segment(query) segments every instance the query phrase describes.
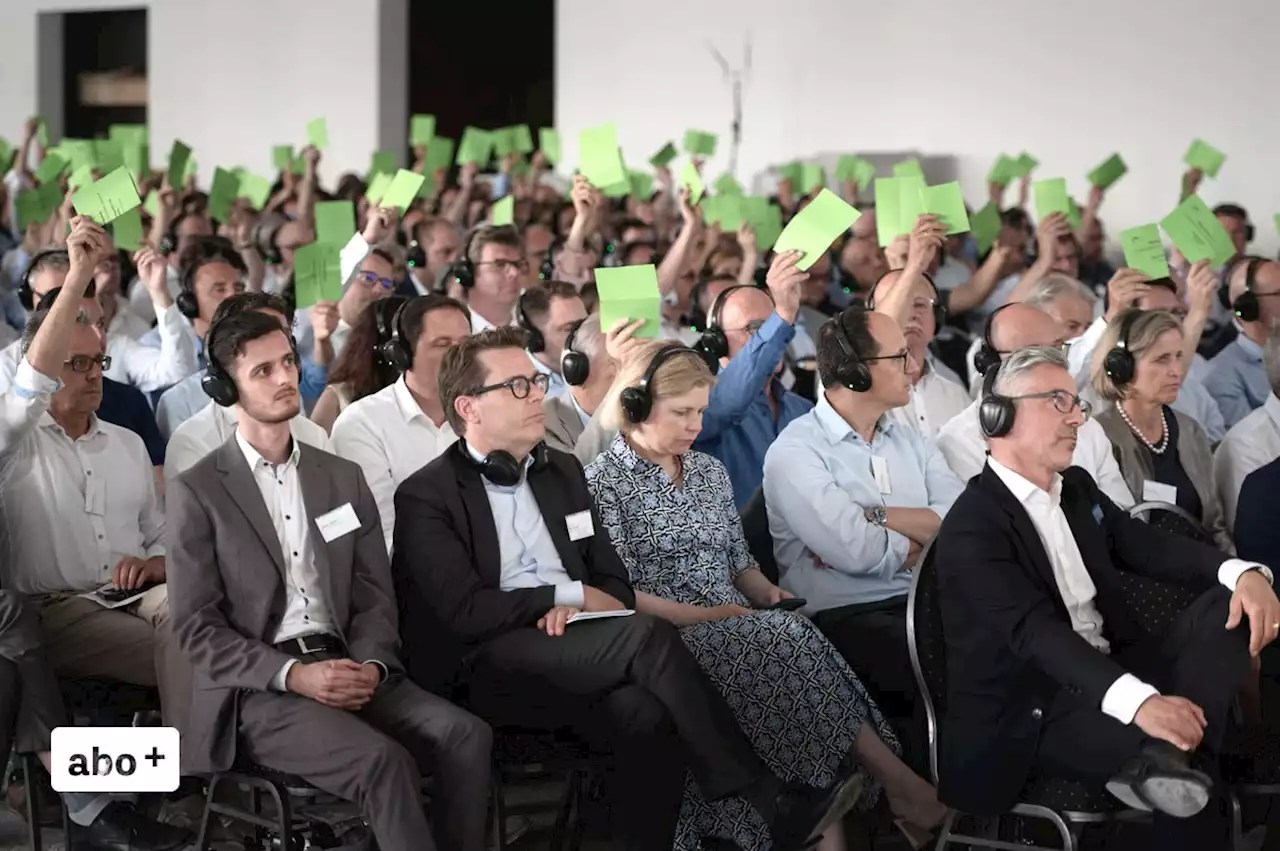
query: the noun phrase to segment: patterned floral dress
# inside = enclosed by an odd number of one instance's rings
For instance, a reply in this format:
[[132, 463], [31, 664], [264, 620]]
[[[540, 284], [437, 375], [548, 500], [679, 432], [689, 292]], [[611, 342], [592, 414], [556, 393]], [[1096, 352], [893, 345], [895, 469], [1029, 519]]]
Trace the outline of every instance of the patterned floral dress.
[[[845, 660], [810, 621], [799, 614], [776, 611], [753, 611], [749, 615], [681, 627], [681, 635], [691, 652], [726, 699], [742, 729], [764, 761], [781, 779], [823, 787], [831, 783], [846, 760], [862, 723], [870, 721], [891, 750], [900, 751], [896, 737]], [[585, 471], [603, 523], [637, 590], [675, 602], [706, 607], [732, 604], [752, 606], [732, 582], [745, 571], [757, 567], [748, 550], [725, 467], [712, 456], [693, 451], [683, 454], [684, 488], [677, 488], [662, 469], [636, 454], [621, 435]], [[697, 851], [700, 837], [728, 838], [747, 851], [771, 847], [768, 829], [757, 812], [739, 797], [708, 803], [689, 778], [674, 846], [681, 851]]]

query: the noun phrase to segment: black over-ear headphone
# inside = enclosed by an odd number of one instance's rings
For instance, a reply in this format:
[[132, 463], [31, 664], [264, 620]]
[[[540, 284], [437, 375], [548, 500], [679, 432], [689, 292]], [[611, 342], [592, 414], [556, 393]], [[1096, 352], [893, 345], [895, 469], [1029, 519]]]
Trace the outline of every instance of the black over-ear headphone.
[[188, 319], [194, 321], [199, 315], [199, 303], [194, 291], [194, 277], [200, 264], [193, 261], [182, 273], [180, 281], [180, 290], [174, 302], [181, 314]]
[[557, 238], [552, 243], [544, 254], [539, 270], [539, 278], [543, 281], [547, 281], [555, 279], [556, 275], [555, 256], [557, 251], [563, 247], [563, 242]]
[[219, 323], [215, 323], [207, 330], [205, 342], [206, 369], [201, 381], [201, 386], [205, 393], [217, 404], [222, 407], [229, 407], [237, 403], [239, 397], [238, 390], [231, 375], [225, 371], [215, 356], [215, 337]]
[[[928, 273], [922, 272], [922, 275], [930, 285], [934, 293], [934, 297], [932, 309], [936, 335], [945, 323], [947, 318], [947, 310], [936, 284]], [[868, 292], [865, 303], [868, 310], [873, 310], [875, 306], [875, 290], [884, 277], [898, 270], [891, 270], [880, 277], [872, 286]]]
[[639, 384], [622, 389], [619, 401], [628, 422], [635, 424], [643, 423], [651, 412], [654, 401], [650, 386], [658, 370], [664, 363], [681, 354], [692, 354], [706, 361], [706, 354], [694, 348], [681, 345], [669, 345], [658, 350], [651, 360]]
[[67, 251], [63, 249], [47, 249], [38, 252], [33, 256], [28, 264], [21, 284], [18, 291], [19, 300], [22, 307], [29, 312], [35, 310], [36, 300], [31, 283], [32, 276], [38, 267], [48, 258], [56, 255], [60, 255], [66, 258], [69, 266], [69, 256]]
[[1144, 311], [1132, 309], [1126, 312], [1121, 322], [1116, 346], [1108, 351], [1103, 362], [1105, 372], [1118, 390], [1133, 380], [1136, 369], [1135, 359], [1129, 347], [1129, 339], [1133, 326]]
[[587, 355], [574, 349], [575, 335], [585, 320], [579, 320], [572, 325], [566, 339], [565, 345], [561, 358], [561, 374], [568, 384], [574, 386], [583, 386], [590, 376], [590, 360]]
[[475, 267], [470, 257], [471, 248], [479, 229], [475, 228], [469, 233], [461, 254], [451, 267], [449, 273], [464, 290], [468, 290], [475, 284]]
[[979, 375], [984, 375], [993, 367], [998, 367], [1001, 361], [1001, 354], [992, 341], [991, 336], [994, 318], [999, 312], [1015, 303], [1009, 302], [998, 307], [989, 314], [984, 323], [982, 335], [982, 344], [974, 358], [974, 366]]
[[[1245, 281], [1245, 290], [1230, 305], [1237, 318], [1245, 322], [1257, 321], [1260, 317], [1260, 303], [1257, 295], [1254, 291], [1257, 270], [1263, 263], [1268, 262], [1265, 258], [1251, 257], [1246, 260]], [[1234, 273], [1234, 265], [1230, 269]]]
[[525, 307], [525, 295], [527, 291], [522, 291], [518, 297], [517, 302], [516, 318], [518, 327], [525, 333], [526, 341], [526, 349], [531, 353], [539, 353], [545, 351], [545, 339], [541, 331], [536, 327], [527, 314]]
[[413, 299], [405, 299], [395, 310], [390, 319], [389, 334], [383, 310], [376, 310], [376, 321], [379, 338], [383, 340], [378, 349], [382, 359], [402, 373], [411, 369], [413, 362], [413, 346], [405, 339], [402, 322], [404, 313]]
[[[464, 459], [487, 479], [497, 485], [507, 487], [515, 486], [520, 483], [524, 469], [524, 461], [516, 459], [511, 453], [504, 450], [494, 450], [487, 454], [483, 460], [475, 460], [464, 438], [459, 438], [455, 445]], [[550, 462], [546, 443], [540, 441], [531, 452], [533, 461], [530, 467], [530, 472], [538, 472], [546, 468]]]
[[1014, 400], [995, 392], [995, 384], [999, 371], [998, 367], [986, 371], [983, 384], [983, 393], [979, 408], [979, 425], [986, 438], [998, 438], [1007, 435], [1013, 427], [1016, 409]]
[[721, 291], [713, 302], [707, 314], [706, 327], [695, 346], [710, 366], [713, 362], [712, 371], [715, 375], [719, 368], [719, 359], [729, 356], [729, 343], [726, 335], [721, 326], [721, 316], [725, 302], [734, 291], [759, 288], [753, 285], [732, 285]]
[[835, 367], [834, 376], [836, 382], [854, 392], [868, 392], [872, 385], [872, 376], [869, 369], [848, 332], [844, 323], [845, 311], [829, 320], [833, 325], [833, 332], [843, 355], [841, 362]]

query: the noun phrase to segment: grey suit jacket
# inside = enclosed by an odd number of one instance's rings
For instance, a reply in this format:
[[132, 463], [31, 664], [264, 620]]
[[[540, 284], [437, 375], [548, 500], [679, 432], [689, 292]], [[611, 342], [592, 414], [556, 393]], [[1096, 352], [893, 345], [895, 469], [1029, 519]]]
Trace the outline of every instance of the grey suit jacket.
[[[287, 568], [276, 531], [246, 459], [234, 437], [172, 481], [167, 489], [167, 583], [175, 638], [195, 669], [195, 696], [182, 750], [183, 769], [197, 775], [227, 769], [235, 763], [239, 692], [268, 690], [270, 682], [291, 657], [271, 646], [286, 608]], [[403, 671], [398, 659], [399, 629], [390, 568], [376, 503], [358, 465], [301, 443], [298, 474], [310, 525], [316, 570], [324, 582], [324, 598], [353, 660], [379, 660], [391, 671]], [[361, 524], [358, 529], [325, 543], [315, 519], [349, 502]]]
[[609, 447], [617, 430], [607, 429], [601, 424], [598, 410], [584, 427], [572, 400], [567, 395], [572, 391], [567, 388], [563, 396], [545, 398], [543, 405], [545, 415], [546, 443], [552, 448], [575, 455], [585, 467]]

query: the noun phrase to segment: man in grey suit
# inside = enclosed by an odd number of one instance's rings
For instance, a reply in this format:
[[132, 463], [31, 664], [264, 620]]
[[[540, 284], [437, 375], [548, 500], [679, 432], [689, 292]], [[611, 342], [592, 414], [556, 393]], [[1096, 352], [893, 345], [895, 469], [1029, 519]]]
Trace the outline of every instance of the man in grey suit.
[[[169, 582], [177, 639], [196, 670], [197, 699], [182, 752], [185, 770], [199, 775], [249, 762], [301, 777], [317, 787], [352, 801], [362, 809], [382, 851], [483, 851], [492, 732], [482, 720], [408, 682], [398, 657], [398, 621], [386, 549], [375, 502], [358, 465], [292, 440], [288, 424], [299, 408], [297, 354], [277, 319], [252, 311], [224, 317], [211, 331], [204, 388], [218, 404], [236, 407], [236, 435], [173, 481], [168, 490], [170, 553]], [[420, 773], [430, 770], [435, 782], [430, 826], [420, 798]]]
[[568, 386], [567, 391], [558, 397], [546, 396], [543, 403], [547, 444], [554, 449], [574, 454], [585, 467], [608, 447], [617, 431], [603, 426], [597, 412], [604, 400], [608, 396], [621, 365], [641, 340], [634, 339], [634, 334], [643, 325], [643, 319], [627, 326], [621, 318], [607, 334], [602, 331], [599, 312], [594, 312], [572, 329], [567, 337], [561, 364], [563, 376]]

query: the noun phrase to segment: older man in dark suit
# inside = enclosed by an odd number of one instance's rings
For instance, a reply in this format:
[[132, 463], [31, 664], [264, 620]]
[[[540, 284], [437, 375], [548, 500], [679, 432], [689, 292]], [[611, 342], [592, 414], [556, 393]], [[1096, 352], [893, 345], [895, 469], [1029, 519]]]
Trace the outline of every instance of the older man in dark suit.
[[[1041, 773], [1101, 784], [1131, 807], [1154, 811], [1161, 836], [1156, 847], [1214, 847], [1224, 840], [1207, 805], [1214, 794], [1212, 774], [1221, 754], [1231, 703], [1248, 670], [1250, 654], [1257, 655], [1280, 632], [1280, 609], [1267, 567], [1227, 557], [1212, 547], [1158, 531], [1116, 507], [1084, 471], [1070, 466], [1078, 429], [1088, 415], [1059, 348], [1032, 347], [1011, 354], [985, 384], [979, 419], [991, 453], [983, 471], [971, 481], [943, 522], [937, 541], [937, 565], [948, 654], [949, 694], [941, 735], [939, 798], [968, 811], [999, 812], [1012, 805], [1029, 777]], [[1125, 590], [1127, 573], [1180, 586], [1198, 594], [1161, 635], [1146, 632]]]
[[[483, 721], [404, 680], [398, 657], [398, 624], [386, 551], [375, 501], [357, 465], [292, 440], [289, 425], [299, 406], [296, 351], [277, 319], [255, 311], [228, 315], [211, 330], [205, 388], [218, 404], [236, 406], [237, 430], [233, 438], [174, 480], [169, 490], [170, 583], [179, 643], [195, 665], [199, 692], [182, 755], [187, 768], [197, 773], [224, 770], [243, 760], [295, 775], [361, 806], [383, 851], [418, 849], [483, 850], [491, 735]], [[420, 801], [420, 772], [429, 772], [436, 781], [430, 826]]]

